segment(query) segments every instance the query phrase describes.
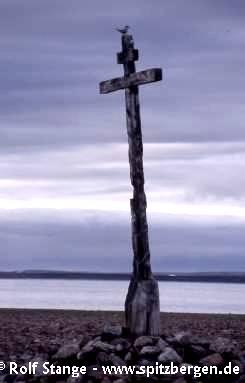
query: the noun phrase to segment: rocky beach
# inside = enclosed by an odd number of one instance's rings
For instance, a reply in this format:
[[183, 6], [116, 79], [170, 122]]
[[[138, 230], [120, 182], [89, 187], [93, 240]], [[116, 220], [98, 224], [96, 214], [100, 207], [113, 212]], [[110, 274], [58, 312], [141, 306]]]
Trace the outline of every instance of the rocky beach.
[[[108, 383], [116, 381], [118, 383], [139, 381], [154, 382], [160, 381], [181, 383], [188, 382], [245, 382], [245, 372], [245, 316], [241, 315], [161, 313], [161, 337], [133, 337], [124, 330], [123, 312], [101, 312], [50, 310], [26, 310], [0, 309], [0, 358], [7, 366], [5, 371], [1, 371], [0, 381], [5, 382], [19, 381], [44, 382], [99, 382]], [[101, 370], [101, 366], [112, 365], [116, 366], [125, 365], [150, 366], [157, 362], [168, 365], [172, 362], [179, 366], [188, 366], [216, 365], [221, 369], [230, 362], [232, 366], [239, 366], [239, 375], [205, 376], [198, 379], [191, 374], [187, 376], [180, 375], [170, 376], [153, 375], [147, 378], [143, 376], [116, 375], [106, 376]], [[42, 376], [40, 372], [34, 375], [16, 376], [9, 376], [7, 368], [11, 360], [20, 365], [26, 365], [30, 362], [38, 361], [40, 365], [47, 361], [59, 366], [87, 366], [87, 373], [78, 377], [63, 375]], [[96, 365], [97, 371], [92, 370]]]

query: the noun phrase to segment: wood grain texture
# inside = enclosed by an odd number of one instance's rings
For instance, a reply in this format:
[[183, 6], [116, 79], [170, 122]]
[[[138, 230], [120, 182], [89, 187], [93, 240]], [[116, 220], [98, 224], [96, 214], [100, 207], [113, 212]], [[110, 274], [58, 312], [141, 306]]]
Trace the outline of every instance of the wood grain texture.
[[113, 92], [118, 90], [123, 89], [129, 88], [133, 86], [137, 86], [147, 84], [158, 81], [162, 81], [162, 72], [161, 68], [152, 68], [150, 69], [130, 74], [128, 77], [123, 77], [115, 78], [110, 80], [104, 81], [100, 83], [100, 92], [101, 94], [105, 94]]
[[130, 61], [137, 61], [139, 57], [139, 54], [137, 49], [129, 48], [126, 52], [124, 51], [117, 54], [117, 63], [119, 64], [123, 64]]
[[[133, 197], [130, 201], [131, 210], [132, 244], [134, 256], [133, 261], [133, 274], [129, 286], [125, 304], [125, 313], [126, 327], [133, 333], [139, 335], [143, 334], [152, 335], [159, 335], [160, 312], [159, 303], [159, 293], [157, 281], [153, 277], [151, 269], [147, 217], [146, 213], [147, 203], [144, 187], [143, 152], [143, 144], [141, 126], [139, 92], [138, 86], [140, 82], [147, 83], [156, 78], [161, 79], [162, 75], [161, 70], [155, 69], [137, 73], [134, 62], [124, 62], [124, 74], [129, 82], [134, 78], [134, 83], [125, 89], [126, 117], [129, 151], [130, 178], [133, 189]], [[122, 49], [125, 53], [131, 47], [133, 47], [133, 38], [129, 36], [122, 36]]]
[[125, 303], [125, 316], [127, 328], [133, 333], [139, 335], [143, 334], [154, 335], [159, 335], [160, 311], [158, 285], [152, 274], [151, 268], [147, 218], [146, 212], [147, 204], [144, 188], [143, 147], [140, 112], [139, 91], [139, 85], [147, 84], [153, 82], [162, 80], [162, 70], [159, 68], [153, 68], [140, 72], [136, 72], [135, 63], [135, 58], [139, 56], [134, 47], [134, 43], [132, 35], [124, 34], [122, 37], [122, 51], [118, 56], [118, 62], [123, 63], [124, 71], [124, 77], [117, 78], [100, 83], [100, 93], [105, 94], [125, 88], [126, 117], [129, 152], [130, 179], [133, 189], [133, 197], [130, 201], [131, 210], [132, 244], [134, 256], [133, 261], [133, 272]]

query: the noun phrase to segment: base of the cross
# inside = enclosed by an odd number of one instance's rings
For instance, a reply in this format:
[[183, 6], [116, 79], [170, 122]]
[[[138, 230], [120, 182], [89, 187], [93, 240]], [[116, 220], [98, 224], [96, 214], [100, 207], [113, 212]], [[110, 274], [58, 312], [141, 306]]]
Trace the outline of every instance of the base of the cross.
[[125, 306], [126, 327], [132, 334], [139, 335], [145, 335], [158, 336], [160, 331], [160, 314], [159, 293], [158, 284], [156, 280], [152, 277], [146, 280], [138, 280], [133, 276], [130, 283], [126, 299]]

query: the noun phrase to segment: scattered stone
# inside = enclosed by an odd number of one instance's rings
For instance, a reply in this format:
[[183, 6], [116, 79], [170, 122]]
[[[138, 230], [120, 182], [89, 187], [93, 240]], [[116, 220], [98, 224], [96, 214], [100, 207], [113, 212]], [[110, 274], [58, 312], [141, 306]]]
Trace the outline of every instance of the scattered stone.
[[139, 354], [140, 356], [147, 357], [147, 356], [151, 357], [157, 355], [161, 352], [161, 349], [157, 346], [144, 346], [141, 350]]
[[107, 377], [104, 377], [101, 383], [111, 383], [111, 379], [110, 378], [106, 376]]
[[93, 344], [94, 346], [94, 341], [92, 340], [88, 342], [81, 350], [77, 355], [77, 359], [79, 360], [83, 360], [87, 358], [92, 352], [93, 354], [94, 349]]
[[165, 338], [167, 343], [170, 344], [171, 344], [175, 343], [175, 339], [174, 336], [168, 336]]
[[122, 344], [117, 344], [115, 347], [115, 351], [118, 353], [120, 353], [124, 351], [126, 351], [123, 346]]
[[53, 357], [53, 359], [58, 360], [65, 360], [75, 358], [78, 353], [80, 350], [80, 344], [75, 342], [71, 342], [73, 343], [66, 344], [60, 347], [57, 352]]
[[114, 366], [121, 366], [125, 365], [125, 361], [123, 360], [119, 357], [112, 353], [109, 356], [109, 362]]
[[128, 351], [131, 346], [130, 342], [125, 339], [121, 338], [117, 338], [112, 341], [111, 342], [110, 344], [114, 346], [115, 346], [115, 351], [118, 352], [124, 352]]
[[[68, 377], [62, 376], [52, 379], [52, 383], [130, 383], [154, 382], [177, 383], [196, 383], [193, 366], [216, 366], [222, 368], [231, 362], [232, 367], [239, 366], [240, 375], [225, 376], [222, 382], [227, 383], [245, 383], [245, 348], [242, 352], [235, 341], [222, 337], [214, 338], [208, 342], [207, 338], [194, 336], [187, 332], [182, 331], [171, 337], [166, 338], [149, 336], [134, 337], [124, 333], [120, 326], [112, 326], [106, 325], [101, 336], [95, 337], [82, 346], [83, 342], [77, 338], [59, 347], [54, 356], [46, 349], [29, 354], [25, 354], [25, 348], [21, 357], [23, 364], [28, 362], [37, 361], [38, 365], [36, 376], [25, 377], [19, 376], [14, 378], [9, 375], [0, 376], [0, 383], [50, 383], [51, 376], [42, 376], [42, 365], [46, 361], [59, 365], [75, 365], [80, 366], [85, 365], [87, 369], [87, 374], [76, 377]], [[155, 366], [157, 362], [168, 365], [172, 362], [180, 367], [186, 367], [186, 375], [177, 374], [161, 376], [153, 375], [148, 379], [144, 376], [137, 376], [121, 374], [104, 375], [101, 366], [146, 366]], [[209, 375], [198, 379], [204, 382], [211, 382]], [[187, 376], [188, 368], [193, 368]], [[70, 339], [74, 338], [72, 333]]]
[[178, 378], [177, 379], [176, 381], [175, 379], [173, 383], [187, 383], [187, 381], [182, 377]]
[[[30, 361], [33, 357], [34, 356], [28, 353], [23, 353], [21, 356], [21, 361], [26, 362]], [[11, 359], [12, 360], [15, 360], [13, 359], [12, 358], [11, 356]]]
[[205, 348], [201, 346], [197, 345], [191, 345], [186, 348], [185, 351], [185, 357], [188, 362], [196, 362], [200, 360], [200, 359], [205, 357], [206, 355], [207, 357], [207, 352]]
[[124, 360], [126, 361], [124, 362], [131, 362], [132, 360], [132, 352], [129, 351], [125, 356]]
[[104, 327], [102, 337], [105, 336], [106, 338], [110, 338], [112, 339], [116, 337], [120, 337], [122, 334], [122, 327], [118, 325], [116, 325], [106, 324]]
[[45, 376], [43, 374], [43, 364], [48, 360], [46, 359], [45, 359], [40, 356], [37, 356], [33, 358], [30, 362], [30, 363], [37, 362], [38, 364], [35, 370], [35, 377]]
[[140, 359], [137, 364], [139, 366], [149, 366], [153, 364], [153, 362], [148, 360], [149, 359]]
[[96, 358], [97, 362], [101, 365], [107, 365], [109, 361], [109, 357], [107, 353], [102, 351], [98, 353]]
[[110, 353], [114, 350], [114, 346], [96, 339], [95, 341], [93, 340], [88, 342], [77, 355], [77, 360], [81, 361], [87, 365], [87, 364], [92, 362], [96, 362], [96, 356], [99, 352]]
[[194, 345], [199, 345], [205, 347], [209, 347], [210, 342], [207, 338], [199, 336], [192, 336], [191, 343]]
[[179, 366], [181, 374], [185, 373], [186, 376], [193, 376], [194, 374], [193, 368], [194, 366], [192, 364], [188, 363], [181, 363], [181, 365]]
[[155, 344], [154, 343], [154, 338], [150, 336], [141, 336], [137, 338], [134, 343], [134, 347], [136, 348], [140, 348], [146, 346]]
[[84, 381], [84, 376], [82, 375], [77, 376], [79, 377], [73, 377], [72, 375], [68, 377], [67, 382], [68, 383], [83, 383]]
[[86, 343], [85, 342], [81, 348], [88, 346], [93, 346], [96, 342], [101, 341], [103, 340], [101, 338], [103, 337], [96, 335], [98, 336], [91, 338], [93, 339], [89, 339]]
[[[51, 377], [47, 376], [43, 376], [41, 377], [37, 377], [37, 382], [40, 383], [50, 383], [50, 379], [49, 378]], [[23, 382], [26, 383], [26, 382], [27, 381]], [[33, 382], [32, 382], [30, 383], [35, 383]]]
[[94, 342], [92, 346], [94, 350], [107, 352], [111, 352], [114, 351], [114, 346], [111, 345], [105, 342], [103, 342], [99, 340], [95, 342]]
[[211, 342], [210, 346], [210, 350], [214, 352], [219, 353], [225, 356], [229, 356], [236, 357], [239, 353], [240, 349], [239, 351], [238, 343], [236, 341], [228, 339], [229, 338], [218, 337]]
[[90, 365], [92, 366], [88, 366], [86, 372], [86, 378], [90, 378], [99, 381], [101, 381], [104, 377], [102, 370], [96, 365]]
[[186, 331], [183, 331], [178, 333], [174, 336], [173, 341], [173, 342], [183, 346], [188, 345], [191, 343], [191, 333]]
[[220, 366], [224, 364], [224, 360], [220, 354], [219, 353], [215, 353], [203, 358], [199, 361], [199, 364], [202, 366]]
[[171, 362], [176, 363], [180, 363], [183, 361], [179, 354], [172, 348], [170, 347], [166, 347], [164, 352], [161, 353], [158, 357], [158, 361], [162, 363], [167, 363]]
[[166, 350], [164, 349], [169, 346], [168, 343], [161, 338], [160, 337], [156, 344], [157, 346], [158, 348], [159, 346], [160, 351], [164, 352], [162, 351]]

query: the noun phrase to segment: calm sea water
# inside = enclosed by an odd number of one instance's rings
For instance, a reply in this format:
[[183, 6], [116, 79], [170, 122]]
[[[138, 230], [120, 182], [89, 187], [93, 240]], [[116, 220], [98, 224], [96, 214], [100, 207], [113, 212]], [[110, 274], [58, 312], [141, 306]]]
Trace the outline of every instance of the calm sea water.
[[[123, 310], [128, 285], [128, 281], [102, 281], [80, 280], [44, 280], [26, 279], [22, 280], [14, 279], [2, 279], [0, 282], [0, 308], [45, 308], [91, 310]], [[161, 311], [178, 312], [223, 313], [238, 313], [245, 314], [245, 284], [206, 283], [180, 282], [159, 282], [160, 294]]]

